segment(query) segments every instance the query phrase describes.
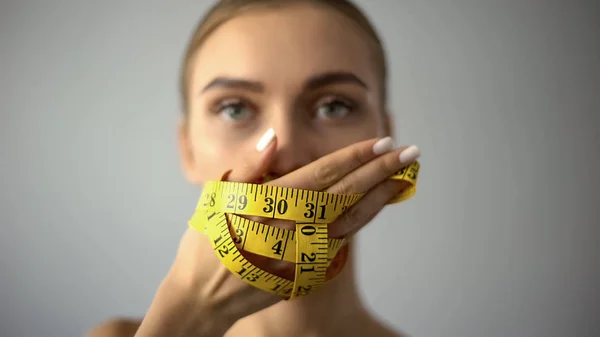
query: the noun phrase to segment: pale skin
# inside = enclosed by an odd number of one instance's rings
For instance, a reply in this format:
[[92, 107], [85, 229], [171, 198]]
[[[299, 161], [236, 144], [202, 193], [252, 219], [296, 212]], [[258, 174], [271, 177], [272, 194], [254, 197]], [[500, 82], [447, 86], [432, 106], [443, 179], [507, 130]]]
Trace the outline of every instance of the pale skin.
[[[266, 184], [340, 193], [366, 193], [362, 200], [329, 226], [330, 236], [350, 238], [371, 221], [394, 195], [406, 188], [405, 184], [386, 179], [395, 172], [414, 161], [419, 154], [415, 147], [393, 147], [389, 138], [389, 117], [385, 111], [370, 42], [361, 30], [345, 17], [333, 11], [307, 4], [302, 4], [277, 9], [252, 11], [233, 18], [210, 35], [195, 57], [191, 76], [189, 113], [181, 124], [179, 145], [183, 170], [190, 183], [199, 185], [210, 180], [219, 180], [227, 170], [232, 170], [227, 180], [249, 182], [268, 178]], [[352, 240], [350, 256], [343, 271], [322, 290], [309, 296], [287, 301], [247, 285], [229, 272], [216, 257], [206, 236], [188, 228], [181, 241], [179, 250], [171, 268], [158, 290], [144, 321], [111, 321], [93, 329], [88, 336], [316, 336], [400, 336], [368, 312], [362, 304], [355, 282]], [[271, 272], [288, 276], [293, 269], [287, 264], [274, 264], [264, 258], [247, 255], [254, 263]], [[275, 138], [261, 151], [256, 149], [257, 142], [270, 127], [275, 131]], [[270, 225], [294, 228], [289, 222], [257, 219]]]

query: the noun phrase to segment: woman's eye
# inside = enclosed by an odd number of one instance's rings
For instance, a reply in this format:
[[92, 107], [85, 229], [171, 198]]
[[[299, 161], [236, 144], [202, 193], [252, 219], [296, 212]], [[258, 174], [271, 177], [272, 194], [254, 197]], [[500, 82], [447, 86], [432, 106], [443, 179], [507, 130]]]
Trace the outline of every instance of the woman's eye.
[[335, 101], [320, 105], [317, 109], [317, 117], [324, 119], [337, 119], [342, 118], [346, 116], [351, 112], [352, 108], [350, 105], [341, 101]]
[[240, 102], [234, 102], [232, 103], [224, 103], [220, 105], [218, 112], [222, 117], [229, 120], [238, 121], [246, 120], [252, 117], [252, 112], [250, 108], [246, 105]]

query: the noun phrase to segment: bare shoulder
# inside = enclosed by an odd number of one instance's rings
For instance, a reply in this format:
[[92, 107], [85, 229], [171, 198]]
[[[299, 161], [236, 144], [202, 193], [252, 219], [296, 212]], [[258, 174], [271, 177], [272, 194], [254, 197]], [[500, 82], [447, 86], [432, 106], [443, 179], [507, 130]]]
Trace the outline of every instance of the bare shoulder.
[[410, 337], [409, 335], [396, 329], [385, 321], [385, 320], [372, 313], [364, 310], [360, 315], [352, 317], [348, 317], [343, 324], [345, 324], [340, 329], [340, 335], [355, 337], [362, 337], [366, 336], [373, 337]]
[[379, 320], [373, 320], [371, 326], [369, 335], [376, 337], [410, 337], [409, 335], [394, 329], [389, 325]]
[[94, 327], [86, 333], [85, 337], [133, 337], [135, 334], [141, 323], [141, 320], [129, 319], [112, 319], [104, 322]]
[[378, 332], [374, 334], [374, 336], [383, 337], [409, 337], [408, 335], [394, 330], [386, 326], [381, 326], [381, 327]]

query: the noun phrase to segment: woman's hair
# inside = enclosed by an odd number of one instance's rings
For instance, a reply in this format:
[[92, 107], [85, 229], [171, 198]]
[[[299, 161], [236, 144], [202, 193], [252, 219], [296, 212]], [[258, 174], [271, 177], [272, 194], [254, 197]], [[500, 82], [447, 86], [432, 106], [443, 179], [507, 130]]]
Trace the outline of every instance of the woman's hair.
[[187, 46], [180, 75], [180, 90], [183, 112], [187, 115], [189, 107], [189, 86], [193, 57], [210, 34], [223, 24], [237, 15], [251, 10], [269, 8], [274, 8], [297, 3], [310, 3], [323, 6], [334, 10], [348, 18], [359, 26], [374, 43], [374, 49], [380, 80], [382, 106], [385, 106], [387, 97], [387, 68], [384, 48], [376, 30], [362, 11], [349, 0], [220, 0], [207, 12], [195, 29]]

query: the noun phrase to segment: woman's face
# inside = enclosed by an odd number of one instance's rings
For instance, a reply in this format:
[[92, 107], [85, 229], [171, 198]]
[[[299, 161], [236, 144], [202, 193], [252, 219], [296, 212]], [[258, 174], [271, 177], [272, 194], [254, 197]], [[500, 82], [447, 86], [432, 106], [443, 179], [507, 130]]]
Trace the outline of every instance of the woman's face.
[[361, 140], [387, 135], [388, 120], [380, 101], [381, 91], [372, 43], [360, 28], [343, 16], [333, 11], [305, 4], [270, 10], [256, 10], [234, 18], [221, 26], [210, 35], [194, 57], [189, 88], [190, 101], [188, 122], [182, 129], [181, 146], [184, 170], [189, 180], [196, 183], [219, 179], [225, 171], [239, 167], [259, 156], [255, 147], [261, 137], [269, 128], [273, 128], [277, 137], [277, 148], [274, 161], [268, 173], [272, 179], [290, 172], [336, 150]]

